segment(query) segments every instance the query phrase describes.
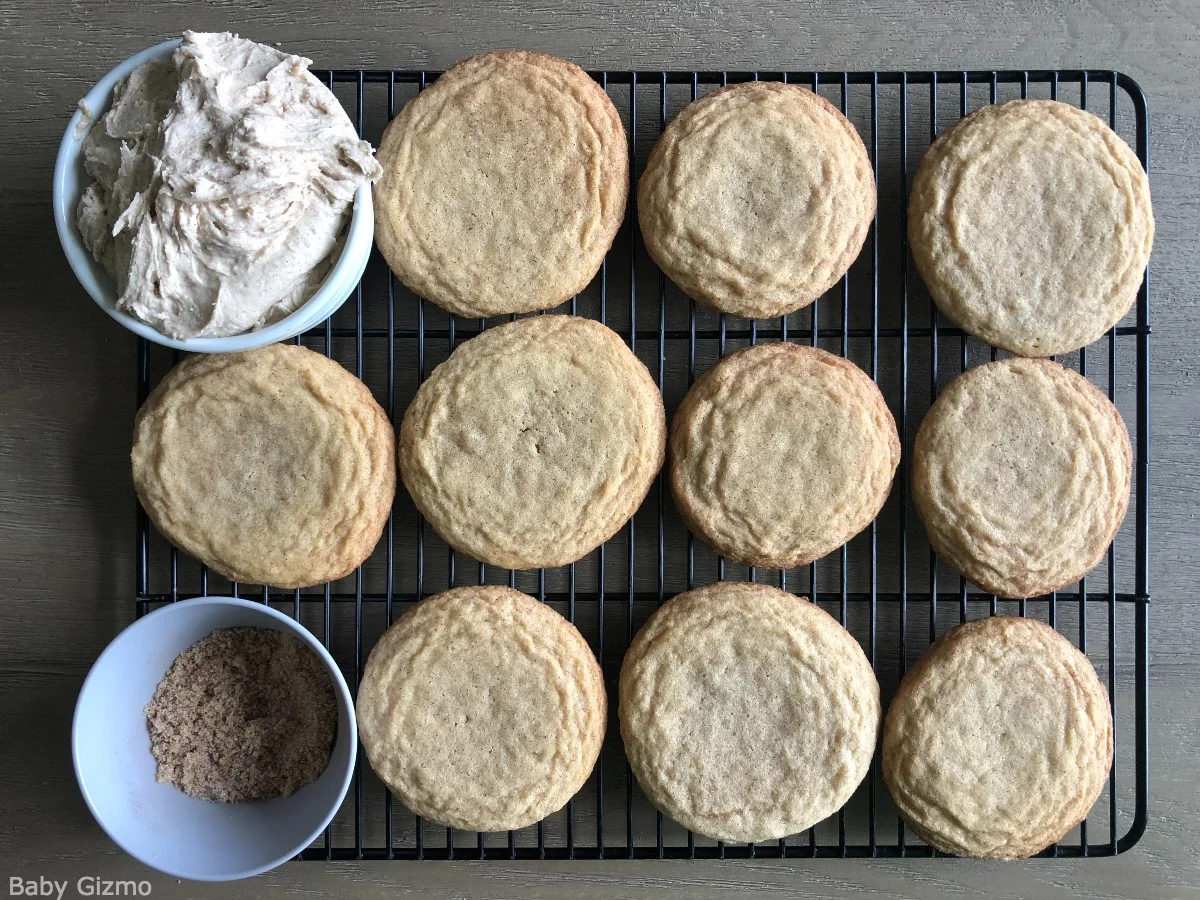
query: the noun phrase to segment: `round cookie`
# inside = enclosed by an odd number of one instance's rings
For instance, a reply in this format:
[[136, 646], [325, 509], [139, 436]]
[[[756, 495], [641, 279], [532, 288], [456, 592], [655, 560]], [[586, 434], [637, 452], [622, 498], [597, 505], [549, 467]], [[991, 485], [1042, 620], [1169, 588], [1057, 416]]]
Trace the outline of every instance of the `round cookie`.
[[152, 522], [169, 541], [232, 580], [288, 588], [309, 586], [346, 577], [373, 552], [386, 522], [396, 489], [395, 434], [386, 414], [364, 384], [335, 362], [304, 347], [275, 344], [243, 353], [191, 356], [175, 367], [149, 397], [136, 416], [131, 457], [134, 487]]
[[972, 368], [951, 382], [929, 410], [916, 436], [913, 459], [913, 498], [935, 552], [960, 573], [990, 593], [1011, 599], [1042, 595], [1076, 582], [1099, 562], [1120, 527], [1130, 499], [1132, 452], [1126, 427], [1116, 407], [1090, 381], [1050, 360], [1010, 358]]
[[876, 384], [852, 362], [819, 349], [780, 342], [760, 345], [732, 353], [698, 379], [688, 392], [673, 419], [670, 440], [670, 482], [675, 502], [687, 526], [723, 556], [750, 565], [783, 569], [809, 563], [838, 548], [869, 525], [886, 501], [902, 451], [894, 420]]
[[931, 846], [948, 853], [979, 858], [1020, 858], [1032, 856], [1059, 839], [1084, 818], [1103, 789], [1113, 758], [1113, 723], [1107, 695], [1088, 659], [1052, 628], [1036, 620], [996, 616], [963, 624], [936, 641], [905, 676], [888, 710], [883, 733], [883, 775], [900, 814]]
[[501, 831], [529, 826], [558, 810], [584, 785], [598, 757], [606, 731], [607, 703], [602, 671], [578, 629], [552, 609], [517, 591], [501, 586], [457, 587], [417, 603], [390, 627], [370, 653], [358, 694], [356, 711], [360, 737], [372, 768], [406, 806], [418, 815], [452, 827], [478, 831]]
[[687, 106], [661, 134], [638, 185], [638, 217], [648, 252], [665, 273], [691, 297], [720, 311], [751, 318], [778, 317], [811, 303], [837, 282], [860, 253], [876, 209], [876, 192], [871, 162], [855, 127], [830, 102], [806, 89], [777, 82], [751, 82], [715, 90]]
[[544, 315], [523, 319], [490, 329], [459, 346], [422, 384], [404, 416], [400, 431], [399, 454], [401, 476], [416, 506], [447, 544], [485, 563], [515, 569], [561, 566], [577, 560], [615, 534], [642, 503], [663, 462], [666, 428], [662, 398], [648, 371], [620, 338], [601, 323], [574, 316]]
[[936, 304], [947, 317], [981, 340], [1023, 356], [1042, 357], [1067, 353], [1098, 339], [1124, 316], [1134, 301], [1150, 256], [1155, 231], [1147, 175], [1130, 147], [1097, 117], [1063, 102], [1040, 100], [1019, 100], [978, 109], [933, 143], [916, 172], [909, 199], [909, 239], [914, 261]]
[[411, 290], [459, 316], [480, 317], [553, 308], [585, 288], [598, 270], [623, 219], [628, 189], [628, 146], [619, 115], [604, 90], [580, 68], [564, 60], [538, 53], [510, 50], [473, 56], [454, 65], [406, 106], [385, 130], [376, 156], [385, 173], [374, 187], [375, 241], [392, 270]]
[[722, 582], [681, 594], [662, 606], [638, 633], [624, 658], [620, 676], [619, 719], [626, 752], [636, 778], [652, 804], [691, 830], [723, 841], [757, 842], [794, 834], [822, 821], [845, 804], [869, 770], [881, 717], [878, 682], [860, 646], [837, 621], [808, 600], [762, 584]]

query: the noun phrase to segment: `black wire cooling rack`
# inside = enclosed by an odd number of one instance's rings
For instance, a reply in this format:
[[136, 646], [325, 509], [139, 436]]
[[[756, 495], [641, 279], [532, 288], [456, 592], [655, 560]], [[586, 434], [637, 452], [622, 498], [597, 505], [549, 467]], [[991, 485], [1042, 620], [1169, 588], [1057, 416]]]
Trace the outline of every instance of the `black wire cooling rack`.
[[[716, 557], [686, 531], [660, 481], [626, 529], [587, 557], [566, 568], [518, 573], [485, 566], [452, 551], [422, 522], [401, 488], [379, 548], [354, 575], [336, 584], [294, 592], [230, 583], [182, 556], [153, 530], [139, 507], [137, 519], [137, 614], [188, 597], [211, 593], [249, 596], [289, 612], [321, 637], [355, 687], [367, 652], [391, 620], [416, 600], [454, 584], [507, 583], [539, 597], [576, 623], [601, 661], [612, 699], [622, 657], [632, 635], [657, 606], [677, 592], [719, 579], [753, 579], [809, 596], [840, 619], [862, 643], [878, 675], [886, 704], [904, 671], [936, 636], [960, 621], [1000, 613], [1034, 616], [1051, 624], [1089, 655], [1107, 685], [1116, 724], [1116, 756], [1107, 789], [1085, 822], [1042, 855], [1063, 857], [1112, 855], [1130, 848], [1144, 832], [1147, 814], [1149, 273], [1132, 312], [1100, 342], [1059, 360], [1093, 380], [1117, 403], [1134, 433], [1135, 464], [1132, 510], [1105, 561], [1073, 590], [1018, 602], [984, 594], [938, 563], [911, 508], [909, 473], [903, 460], [890, 498], [875, 524], [845, 547], [813, 565], [789, 571], [747, 569]], [[746, 321], [699, 308], [675, 288], [649, 260], [640, 242], [632, 189], [625, 224], [593, 285], [559, 310], [597, 318], [624, 335], [655, 376], [671, 412], [695, 377], [728, 351], [760, 341], [788, 340], [818, 345], [853, 359], [879, 382], [910, 452], [916, 428], [939, 389], [960, 370], [998, 355], [940, 318], [910, 263], [906, 239], [906, 189], [931, 139], [978, 105], [1027, 96], [1065, 100], [1105, 117], [1149, 166], [1146, 99], [1135, 81], [1115, 71], [914, 71], [910, 72], [594, 72], [623, 115], [637, 177], [663, 125], [691, 100], [715, 86], [761, 78], [801, 84], [827, 96], [855, 122], [873, 160], [881, 203], [862, 254], [840, 284], [810, 307], [776, 320]], [[631, 777], [614, 719], [595, 773], [567, 808], [534, 827], [505, 834], [463, 833], [422, 821], [393, 800], [360, 756], [352, 791], [329, 828], [302, 859], [896, 857], [939, 855], [903, 827], [882, 782], [878, 756], [867, 779], [842, 811], [807, 832], [764, 845], [724, 844], [691, 834], [652, 809]], [[421, 381], [457, 344], [497, 321], [461, 320], [408, 293], [375, 253], [356, 292], [333, 317], [296, 340], [341, 361], [367, 383], [395, 423]], [[334, 71], [320, 72], [373, 144], [397, 109], [438, 76], [434, 71]], [[140, 340], [137, 370], [139, 404], [179, 355]]]

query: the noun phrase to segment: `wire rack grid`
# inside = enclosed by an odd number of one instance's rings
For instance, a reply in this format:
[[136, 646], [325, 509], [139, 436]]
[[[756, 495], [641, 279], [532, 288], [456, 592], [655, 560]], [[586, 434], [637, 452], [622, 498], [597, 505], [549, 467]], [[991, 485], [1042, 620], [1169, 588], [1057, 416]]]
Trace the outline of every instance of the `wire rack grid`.
[[[1114, 765], [1107, 789], [1086, 821], [1042, 854], [1055, 857], [1114, 855], [1136, 844], [1146, 825], [1148, 785], [1148, 658], [1149, 272], [1131, 313], [1100, 342], [1059, 360], [1093, 380], [1117, 403], [1134, 433], [1134, 496], [1129, 516], [1103, 564], [1070, 591], [1022, 601], [999, 601], [938, 564], [911, 506], [909, 476], [903, 459], [891, 497], [875, 523], [841, 550], [802, 569], [769, 572], [727, 563], [687, 533], [659, 479], [640, 511], [620, 533], [587, 557], [563, 569], [520, 572], [495, 569], [457, 555], [427, 528], [401, 489], [376, 553], [353, 575], [339, 583], [290, 592], [227, 582], [166, 543], [137, 508], [136, 613], [209, 593], [251, 597], [289, 612], [320, 636], [356, 688], [367, 652], [394, 617], [424, 596], [457, 584], [505, 583], [530, 592], [577, 624], [601, 661], [612, 698], [623, 653], [637, 628], [664, 600], [695, 585], [728, 578], [759, 580], [808, 596], [839, 618], [863, 644], [880, 680], [885, 703], [916, 656], [944, 630], [970, 618], [1001, 613], [1035, 616], [1057, 628], [1093, 660], [1107, 685], [1116, 724]], [[620, 332], [648, 366], [672, 410], [697, 375], [730, 350], [764, 341], [789, 340], [823, 347], [854, 360], [878, 382], [894, 413], [907, 455], [922, 415], [947, 381], [971, 365], [1002, 356], [941, 319], [910, 264], [906, 238], [907, 190], [921, 154], [935, 136], [978, 105], [1022, 97], [1057, 98], [1100, 113], [1133, 147], [1148, 170], [1148, 119], [1145, 98], [1135, 81], [1113, 71], [980, 71], [928, 72], [593, 72], [624, 117], [635, 179], [660, 131], [681, 107], [713, 87], [760, 78], [796, 83], [828, 96], [856, 124], [872, 159], [880, 202], [864, 251], [840, 284], [805, 310], [770, 321], [749, 321], [712, 313], [681, 294], [649, 260], [639, 240], [633, 189], [625, 223], [592, 286], [558, 310], [599, 319]], [[463, 833], [424, 822], [397, 803], [360, 758], [351, 791], [339, 814], [303, 859], [901, 857], [940, 855], [905, 829], [889, 799], [876, 757], [868, 777], [843, 810], [806, 832], [763, 845], [729, 845], [689, 833], [650, 807], [631, 776], [614, 721], [593, 777], [564, 810], [533, 827], [505, 834]], [[376, 253], [351, 299], [331, 318], [295, 340], [342, 362], [371, 388], [395, 424], [423, 378], [460, 343], [500, 320], [462, 320], [407, 292]], [[375, 141], [391, 116], [440, 74], [432, 71], [332, 70], [317, 73], [338, 94], [363, 135]], [[140, 339], [137, 360], [138, 405], [180, 355]]]

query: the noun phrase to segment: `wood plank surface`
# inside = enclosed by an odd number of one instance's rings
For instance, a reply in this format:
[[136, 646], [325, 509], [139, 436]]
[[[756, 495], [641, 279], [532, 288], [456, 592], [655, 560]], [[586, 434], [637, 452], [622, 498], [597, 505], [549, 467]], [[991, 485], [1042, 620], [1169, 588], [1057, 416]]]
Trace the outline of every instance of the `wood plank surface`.
[[[216, 896], [640, 897], [644, 896], [881, 897], [1179, 897], [1200, 895], [1200, 728], [1197, 724], [1200, 608], [1195, 598], [1200, 471], [1195, 440], [1200, 401], [1195, 353], [1200, 269], [1196, 238], [1200, 176], [1199, 4], [1096, 2], [1049, 4], [1003, 0], [928, 3], [649, 2], [271, 3], [266, 0], [160, 3], [7, 0], [0, 10], [0, 300], [0, 629], [0, 892], [12, 877], [150, 879], [155, 897]], [[99, 312], [75, 282], [59, 249], [50, 212], [50, 176], [57, 144], [76, 100], [115, 62], [183, 29], [230, 30], [310, 56], [318, 66], [443, 67], [472, 52], [513, 45], [567, 56], [589, 68], [871, 69], [1096, 67], [1121, 69], [1142, 84], [1151, 108], [1151, 182], [1158, 229], [1153, 262], [1151, 545], [1150, 818], [1146, 835], [1133, 851], [1114, 859], [982, 863], [952, 860], [500, 863], [292, 863], [251, 882], [218, 887], [180, 883], [141, 867], [116, 849], [90, 818], [73, 780], [68, 743], [73, 701], [88, 667], [107, 642], [132, 619], [134, 506], [127, 458], [134, 403], [134, 340]]]

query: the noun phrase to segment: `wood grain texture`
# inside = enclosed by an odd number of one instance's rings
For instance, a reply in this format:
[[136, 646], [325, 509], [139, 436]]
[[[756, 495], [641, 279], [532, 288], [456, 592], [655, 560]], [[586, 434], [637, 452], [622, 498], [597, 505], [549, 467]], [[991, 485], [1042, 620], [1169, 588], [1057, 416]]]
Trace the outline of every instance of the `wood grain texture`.
[[[1193, 597], [1200, 570], [1196, 545], [1200, 468], [1194, 442], [1200, 403], [1200, 378], [1191, 343], [1200, 338], [1195, 226], [1200, 192], [1200, 95], [1193, 82], [1200, 36], [1200, 6], [1195, 1], [1133, 5], [1111, 0], [1056, 5], [988, 0], [939, 5], [911, 2], [828, 3], [630, 2], [443, 4], [424, 2], [271, 3], [266, 0], [164, 3], [7, 1], [0, 9], [0, 160], [0, 289], [5, 317], [0, 329], [0, 857], [2, 887], [10, 876], [150, 878], [155, 897], [292, 895], [461, 897], [762, 896], [1180, 897], [1200, 894], [1200, 764], [1197, 760], [1200, 606]], [[1116, 859], [1000, 864], [948, 860], [679, 863], [469, 864], [290, 864], [249, 884], [211, 887], [176, 882], [143, 869], [118, 851], [91, 820], [75, 786], [67, 747], [73, 701], [88, 667], [108, 640], [132, 618], [134, 501], [128, 474], [129, 435], [134, 409], [134, 340], [91, 305], [62, 260], [49, 210], [50, 176], [57, 144], [76, 99], [113, 63], [184, 28], [232, 30], [303, 53], [323, 66], [443, 67], [472, 52], [509, 45], [564, 55], [589, 68], [1002, 68], [1089, 66], [1122, 69], [1140, 82], [1151, 100], [1151, 184], [1158, 229], [1153, 261], [1152, 510], [1151, 806], [1148, 834], [1132, 852]]]

